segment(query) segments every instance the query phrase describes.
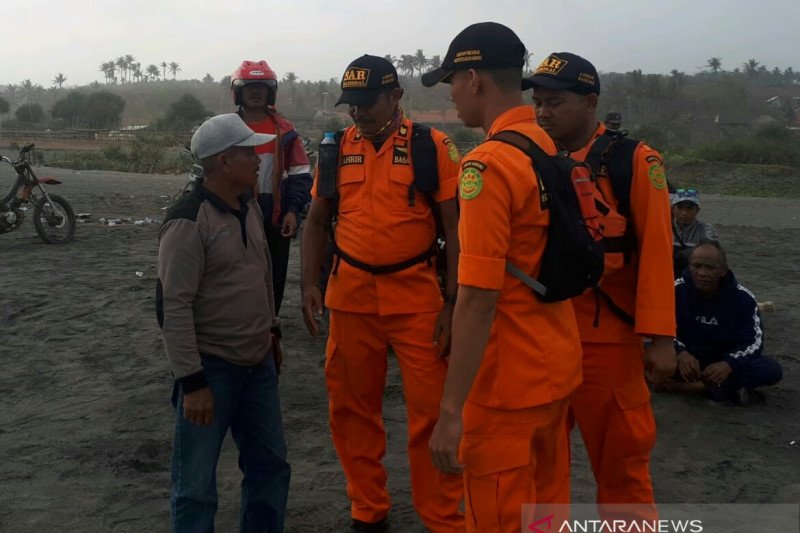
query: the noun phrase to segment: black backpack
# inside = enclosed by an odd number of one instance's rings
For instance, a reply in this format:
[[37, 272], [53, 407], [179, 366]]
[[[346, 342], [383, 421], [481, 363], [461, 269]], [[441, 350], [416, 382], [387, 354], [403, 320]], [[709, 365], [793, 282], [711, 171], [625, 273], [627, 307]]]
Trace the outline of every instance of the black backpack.
[[551, 157], [528, 137], [518, 132], [509, 130], [500, 132], [490, 137], [487, 141], [499, 141], [519, 149], [526, 154], [540, 179], [537, 180], [541, 208], [550, 211], [550, 221], [547, 232], [547, 242], [542, 257], [538, 280], [511, 263], [506, 262], [506, 270], [532, 288], [539, 299], [545, 302], [555, 302], [565, 300], [582, 294], [587, 288], [597, 286], [604, 271], [603, 250], [586, 227], [583, 214], [573, 187], [573, 174], [592, 175], [588, 165], [573, 160], [563, 153]]
[[[597, 298], [602, 298], [622, 320], [633, 324], [633, 318], [615, 304], [599, 286], [602, 276], [609, 273], [606, 269], [606, 254], [620, 254], [626, 258], [636, 245], [635, 237], [621, 209], [615, 210], [602, 200], [591, 165], [573, 160], [566, 151], [551, 157], [525, 135], [515, 131], [502, 131], [487, 139], [505, 143], [522, 151], [529, 157], [538, 178], [540, 206], [550, 212], [547, 241], [542, 257], [538, 280], [510, 262], [506, 262], [506, 271], [529, 286], [540, 300], [546, 302], [561, 301], [581, 295], [589, 288], [594, 288]], [[605, 227], [599, 223], [602, 217], [613, 217], [625, 226], [618, 227], [613, 235], [603, 233]], [[615, 264], [617, 269], [623, 264], [621, 258]]]

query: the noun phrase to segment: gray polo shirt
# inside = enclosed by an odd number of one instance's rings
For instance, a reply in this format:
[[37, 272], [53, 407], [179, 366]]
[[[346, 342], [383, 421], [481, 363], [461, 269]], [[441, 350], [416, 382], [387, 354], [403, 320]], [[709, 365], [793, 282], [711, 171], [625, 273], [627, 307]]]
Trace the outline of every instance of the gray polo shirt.
[[157, 312], [168, 359], [176, 379], [180, 381], [186, 393], [206, 386], [200, 354], [219, 357], [237, 365], [254, 365], [261, 362], [271, 347], [270, 328], [276, 324], [270, 258], [259, 207], [252, 198], [238, 210], [233, 210], [219, 197], [198, 183], [194, 191], [185, 195], [169, 209], [159, 233], [159, 249], [157, 295]]

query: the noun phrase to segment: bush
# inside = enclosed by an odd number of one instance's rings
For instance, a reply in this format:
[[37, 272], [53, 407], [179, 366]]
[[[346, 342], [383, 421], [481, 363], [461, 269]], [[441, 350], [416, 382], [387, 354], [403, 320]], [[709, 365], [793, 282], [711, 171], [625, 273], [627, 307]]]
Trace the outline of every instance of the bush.
[[36, 124], [41, 123], [44, 118], [44, 111], [41, 105], [37, 103], [29, 103], [19, 106], [15, 112], [15, 116], [18, 121], [32, 123]]
[[142, 137], [135, 139], [129, 151], [118, 145], [110, 145], [100, 151], [71, 151], [67, 152], [53, 151], [38, 151], [33, 153], [44, 153], [47, 162], [60, 168], [66, 168], [78, 170], [105, 170], [125, 172], [150, 173], [188, 173], [191, 163], [190, 159], [182, 158], [178, 150], [166, 148], [163, 137]]
[[125, 107], [125, 100], [121, 97], [109, 91], [100, 91], [91, 94], [87, 97], [84, 112], [84, 117], [85, 123], [88, 127], [98, 129], [106, 129], [116, 127], [120, 124], [121, 115]]
[[763, 127], [757, 131], [754, 137], [757, 139], [767, 141], [783, 143], [790, 143], [794, 140], [798, 140], [793, 135], [791, 131], [780, 125], [774, 124]]
[[761, 137], [761, 132], [757, 133], [753, 138], [742, 141], [728, 141], [702, 146], [695, 151], [695, 157], [709, 161], [717, 161], [742, 164], [758, 164], [781, 165], [800, 167], [800, 140], [790, 135], [786, 140], [779, 141], [768, 139], [772, 135], [782, 135], [772, 131], [763, 134], [768, 138]]
[[0, 97], [0, 115], [8, 113], [10, 109], [10, 105], [9, 104], [4, 98]]
[[167, 113], [156, 121], [155, 126], [158, 130], [176, 132], [188, 132], [196, 125], [202, 123], [205, 118], [211, 114], [196, 97], [187, 93], [171, 104]]
[[51, 109], [51, 115], [74, 127], [87, 127], [95, 129], [110, 129], [119, 125], [121, 116], [125, 106], [125, 101], [119, 96], [109, 91], [98, 91], [87, 96], [77, 91], [71, 91], [67, 96], [55, 102]]

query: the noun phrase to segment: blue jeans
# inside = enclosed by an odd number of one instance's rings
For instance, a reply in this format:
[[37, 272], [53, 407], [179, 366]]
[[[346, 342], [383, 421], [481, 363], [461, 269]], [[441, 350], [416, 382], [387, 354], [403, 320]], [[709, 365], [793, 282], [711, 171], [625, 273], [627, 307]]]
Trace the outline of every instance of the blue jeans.
[[201, 358], [206, 377], [214, 396], [214, 419], [210, 426], [201, 427], [190, 422], [183, 415], [183, 394], [177, 382], [172, 401], [177, 409], [172, 464], [172, 486], [170, 508], [171, 531], [178, 533], [189, 532], [210, 532], [214, 530], [214, 520], [218, 503], [216, 481], [216, 469], [222, 443], [229, 428], [239, 453], [238, 465], [243, 474], [241, 489], [240, 531], [245, 532], [283, 532], [290, 474], [282, 423], [274, 359], [270, 351], [261, 364], [249, 367], [235, 365], [217, 357], [205, 356]]

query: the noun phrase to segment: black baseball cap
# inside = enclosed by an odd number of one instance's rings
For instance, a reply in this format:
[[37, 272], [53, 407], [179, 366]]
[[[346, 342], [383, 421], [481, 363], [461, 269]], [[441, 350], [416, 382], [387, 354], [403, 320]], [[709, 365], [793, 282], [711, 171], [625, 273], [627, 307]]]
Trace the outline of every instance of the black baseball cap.
[[449, 83], [449, 78], [455, 70], [484, 69], [521, 68], [524, 64], [525, 46], [511, 29], [501, 24], [493, 22], [483, 22], [471, 25], [460, 32], [451, 43], [440, 67], [422, 75], [421, 80], [424, 86], [430, 87], [440, 83]]
[[622, 119], [621, 113], [617, 111], [609, 111], [605, 116], [604, 121], [605, 121], [616, 123], [621, 123]]
[[346, 104], [365, 106], [371, 105], [381, 92], [400, 87], [397, 71], [391, 62], [381, 57], [370, 55], [363, 55], [349, 64], [342, 77], [341, 86], [342, 94], [335, 105]]
[[585, 95], [592, 94], [600, 95], [600, 82], [598, 74], [594, 66], [587, 60], [575, 54], [564, 52], [554, 52], [543, 60], [535, 70], [533, 75], [522, 80], [522, 90], [534, 87], [541, 87], [554, 90], [565, 90]]

